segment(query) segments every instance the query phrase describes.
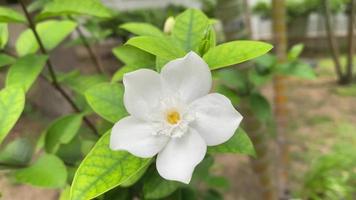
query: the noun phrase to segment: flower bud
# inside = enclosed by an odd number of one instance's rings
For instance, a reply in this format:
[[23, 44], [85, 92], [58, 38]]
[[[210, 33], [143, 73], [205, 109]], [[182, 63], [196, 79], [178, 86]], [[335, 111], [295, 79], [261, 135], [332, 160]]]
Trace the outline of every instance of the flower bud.
[[164, 31], [166, 34], [170, 34], [172, 31], [175, 24], [175, 20], [174, 17], [170, 16], [170, 18], [169, 16], [165, 22], [164, 27]]

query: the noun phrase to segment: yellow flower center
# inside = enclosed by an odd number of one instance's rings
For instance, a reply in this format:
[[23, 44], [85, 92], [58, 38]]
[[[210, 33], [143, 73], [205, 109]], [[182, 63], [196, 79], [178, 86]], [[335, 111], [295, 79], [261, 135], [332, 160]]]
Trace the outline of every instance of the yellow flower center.
[[180, 115], [177, 111], [173, 110], [174, 111], [169, 111], [166, 116], [166, 120], [169, 121], [167, 122], [173, 125], [178, 123], [180, 120]]

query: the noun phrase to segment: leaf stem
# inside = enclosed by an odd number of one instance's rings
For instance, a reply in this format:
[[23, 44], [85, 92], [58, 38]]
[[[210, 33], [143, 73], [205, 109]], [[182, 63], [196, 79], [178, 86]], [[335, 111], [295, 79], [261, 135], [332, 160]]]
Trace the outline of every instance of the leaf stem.
[[[80, 109], [72, 99], [68, 93], [62, 88], [57, 79], [52, 63], [48, 58], [46, 62], [46, 63], [50, 76], [52, 80], [50, 81], [52, 85], [64, 98], [71, 106], [75, 111], [76, 112], [80, 113], [81, 111]], [[24, 0], [19, 1], [29, 24], [29, 28], [33, 31], [35, 38], [39, 46], [41, 53], [45, 55], [49, 55], [48, 54], [43, 44], [35, 27], [35, 25], [31, 18], [29, 13], [23, 1]], [[83, 119], [87, 126], [98, 136], [99, 136], [99, 134], [96, 128], [92, 122], [86, 117], [83, 118]]]

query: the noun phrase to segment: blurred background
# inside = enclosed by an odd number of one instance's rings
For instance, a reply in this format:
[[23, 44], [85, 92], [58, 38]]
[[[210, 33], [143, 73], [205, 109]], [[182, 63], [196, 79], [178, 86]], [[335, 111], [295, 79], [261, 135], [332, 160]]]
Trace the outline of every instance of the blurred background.
[[[187, 8], [197, 8], [203, 10], [209, 17], [217, 20], [215, 28], [219, 42], [248, 39], [266, 41], [274, 45], [273, 52], [248, 63], [241, 64], [231, 69], [218, 71], [215, 75], [220, 80], [214, 86], [223, 93], [228, 94], [238, 109], [244, 116], [243, 126], [253, 141], [258, 156], [254, 158], [236, 155], [218, 155], [212, 173], [224, 177], [213, 181], [217, 189], [224, 194], [223, 199], [233, 200], [288, 199], [356, 199], [356, 92], [355, 77], [353, 73], [355, 40], [354, 30], [356, 26], [354, 0], [254, 0], [102, 0], [104, 4], [115, 11], [115, 16], [109, 19], [91, 18], [82, 22], [81, 27], [82, 32], [75, 32], [50, 55], [58, 71], [69, 72], [75, 65], [84, 74], [89, 74], [94, 71], [93, 63], [87, 50], [79, 38], [80, 34], [85, 35], [100, 64], [106, 68], [107, 73], [113, 73], [123, 65], [112, 54], [112, 48], [124, 43], [132, 35], [117, 26], [127, 22], [149, 22], [162, 29], [167, 17], [176, 15]], [[71, 110], [67, 103], [44, 81], [40, 79], [30, 92], [24, 115], [6, 140], [6, 144], [21, 135], [26, 137], [30, 146], [49, 121]], [[49, 200], [58, 198], [58, 191], [13, 184], [10, 180], [0, 175], [0, 191], [4, 200]], [[10, 39], [7, 49], [10, 53], [15, 51], [16, 39], [26, 27], [21, 25], [9, 25]], [[277, 68], [283, 68], [284, 65], [302, 65], [290, 75], [276, 75], [272, 72]], [[16, 0], [0, 0], [0, 6], [8, 6], [22, 12]], [[27, 1], [31, 10], [35, 12], [46, 2], [50, 0]], [[76, 84], [87, 84], [92, 77], [87, 78]], [[2, 83], [6, 72], [1, 72]], [[20, 148], [28, 147], [22, 144]]]

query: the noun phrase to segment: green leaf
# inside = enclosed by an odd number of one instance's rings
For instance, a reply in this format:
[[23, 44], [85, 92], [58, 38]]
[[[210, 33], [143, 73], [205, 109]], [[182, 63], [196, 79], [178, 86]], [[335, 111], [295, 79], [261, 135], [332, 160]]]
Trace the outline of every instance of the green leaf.
[[311, 65], [310, 65], [306, 63], [295, 61], [295, 62], [283, 64], [278, 66], [280, 69], [281, 74], [290, 76], [297, 77], [305, 79], [315, 79], [316, 77], [315, 73]]
[[0, 67], [1, 67], [13, 64], [16, 60], [14, 60], [16, 59], [12, 57], [5, 54], [0, 54]]
[[34, 146], [28, 138], [18, 138], [13, 141], [5, 146], [5, 148], [0, 151], [0, 163], [5, 163], [9, 165], [16, 165], [14, 166], [22, 165], [26, 165], [31, 159], [32, 155], [34, 151]]
[[47, 56], [30, 54], [18, 59], [10, 68], [7, 74], [6, 79], [6, 86], [17, 86], [22, 88], [26, 91], [28, 91], [41, 72], [43, 68], [48, 57]]
[[105, 119], [109, 121], [114, 123], [123, 117], [127, 115], [123, 102], [123, 97], [124, 89], [122, 84], [118, 84], [102, 83], [88, 89], [85, 94], [86, 99], [89, 104], [95, 112]]
[[149, 168], [150, 164], [148, 164], [143, 168], [139, 170], [141, 171], [139, 171], [134, 175], [120, 185], [122, 187], [129, 187], [133, 185], [140, 180], [140, 178], [144, 175], [148, 168]]
[[12, 9], [5, 7], [0, 6], [0, 22], [4, 22], [7, 23], [11, 22], [18, 23], [25, 23], [26, 21], [25, 17], [16, 11]]
[[[0, 49], [3, 49], [6, 45], [8, 41], [9, 37], [9, 34], [7, 24], [3, 23], [0, 23]], [[1, 58], [0, 60], [1, 62]]]
[[293, 46], [292, 47], [289, 51], [288, 54], [288, 61], [293, 61], [297, 59], [298, 59], [298, 58], [302, 52], [304, 48], [304, 45], [302, 44], [297, 44]]
[[258, 93], [252, 93], [249, 98], [250, 106], [252, 111], [261, 122], [268, 122], [272, 117], [272, 110], [270, 105], [268, 101], [265, 97]]
[[209, 147], [208, 148], [208, 153], [235, 153], [246, 154], [251, 156], [255, 156], [256, 154], [253, 144], [248, 136], [243, 129], [239, 128], [232, 137], [226, 142], [220, 145]]
[[50, 188], [60, 188], [65, 186], [67, 178], [67, 171], [65, 166], [63, 162], [57, 157], [53, 155], [49, 154], [45, 154], [37, 160], [34, 164], [27, 168], [21, 169], [14, 172], [14, 176], [17, 182], [29, 184], [35, 186]]
[[155, 56], [135, 47], [128, 45], [124, 45], [114, 48], [113, 51], [114, 55], [120, 60], [127, 65], [137, 68], [141, 67], [150, 68], [154, 68], [155, 64]]
[[67, 144], [74, 138], [78, 131], [81, 125], [82, 121], [82, 115], [80, 114], [72, 114], [60, 118], [54, 121], [49, 127], [47, 131], [47, 133], [45, 137], [45, 148], [48, 153], [53, 153], [57, 151], [59, 147], [60, 144]]
[[168, 196], [178, 189], [178, 187], [182, 184], [180, 183], [175, 181], [171, 181], [163, 179], [157, 172], [155, 169], [153, 172], [149, 173], [148, 177], [146, 178], [144, 182], [143, 189], [144, 198], [147, 199], [159, 199], [164, 198]]
[[172, 33], [173, 37], [179, 41], [182, 47], [186, 52], [193, 51], [198, 52], [200, 44], [204, 38], [209, 26], [209, 20], [204, 13], [198, 10], [194, 9], [189, 9], [176, 17], [176, 21]]
[[123, 77], [125, 73], [127, 73], [140, 69], [139, 67], [125, 66], [122, 67], [114, 73], [114, 74], [111, 81], [112, 83], [114, 82], [118, 82], [123, 80]]
[[42, 12], [41, 12], [37, 18], [40, 19], [56, 16], [80, 15], [87, 15], [104, 18], [108, 18], [112, 16], [112, 12], [101, 3], [100, 0], [55, 0], [51, 2], [47, 4], [46, 4]]
[[25, 95], [23, 89], [16, 87], [6, 87], [0, 91], [0, 144], [1, 144], [3, 140], [8, 133], [12, 128], [13, 127], [20, 116], [24, 108], [25, 100]]
[[208, 50], [216, 46], [216, 34], [214, 29], [212, 25], [210, 25], [206, 31], [205, 35], [202, 42], [200, 43], [199, 50], [200, 55], [204, 55]]
[[154, 55], [170, 60], [176, 59], [177, 58], [185, 56], [185, 52], [174, 44], [173, 40], [172, 40], [166, 37], [162, 37], [142, 36], [137, 36], [139, 37], [130, 38], [132, 39], [128, 40], [126, 44], [128, 44], [143, 50]]
[[163, 32], [156, 27], [148, 23], [141, 23], [136, 22], [132, 22], [128, 23], [125, 23], [119, 27], [134, 34], [140, 36], [162, 36], [164, 35]]
[[66, 186], [64, 190], [61, 191], [59, 198], [59, 200], [70, 200], [70, 187], [68, 186]]
[[79, 73], [77, 74], [73, 74], [63, 78], [61, 81], [64, 84], [70, 88], [77, 93], [83, 95], [85, 94], [86, 90], [100, 83], [107, 82], [107, 77], [103, 75], [98, 74], [92, 75], [80, 75]]
[[[46, 50], [51, 50], [57, 46], [60, 43], [76, 28], [77, 24], [73, 21], [65, 20], [57, 21], [59, 20], [50, 20], [43, 22], [36, 24], [36, 29]], [[17, 53], [21, 56], [32, 53], [35, 53], [39, 48], [38, 43], [31, 29], [27, 29], [20, 35], [16, 42], [16, 49]]]
[[92, 199], [109, 190], [120, 185], [128, 180], [151, 162], [151, 159], [144, 159], [136, 157], [125, 151], [113, 151], [109, 148], [110, 132], [107, 132], [97, 143], [80, 165], [76, 173], [72, 184], [71, 193], [71, 200], [81, 200]]
[[263, 42], [255, 41], [249, 41], [234, 41], [222, 44], [210, 49], [203, 57], [204, 59], [212, 70], [236, 64], [253, 59], [266, 53], [272, 49], [272, 45]]

